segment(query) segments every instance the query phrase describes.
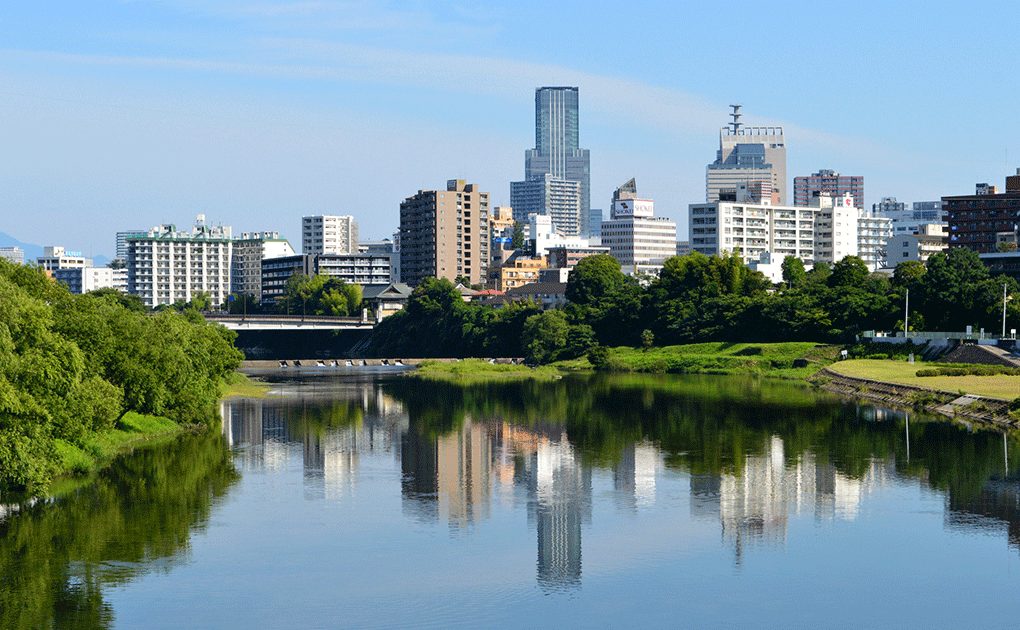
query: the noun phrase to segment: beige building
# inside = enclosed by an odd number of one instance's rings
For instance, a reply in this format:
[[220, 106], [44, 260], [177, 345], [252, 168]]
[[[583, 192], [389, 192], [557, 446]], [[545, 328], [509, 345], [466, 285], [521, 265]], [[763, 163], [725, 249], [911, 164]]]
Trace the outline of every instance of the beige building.
[[942, 224], [923, 224], [918, 227], [918, 234], [901, 234], [890, 238], [887, 245], [888, 265], [894, 267], [901, 262], [908, 261], [915, 261], [926, 262], [932, 254], [946, 251], [948, 244], [947, 234]]
[[539, 270], [547, 268], [547, 262], [545, 257], [532, 258], [514, 255], [500, 268], [500, 284], [496, 289], [505, 292], [510, 289], [522, 286], [539, 281]]
[[446, 191], [420, 191], [400, 204], [401, 280], [414, 287], [428, 277], [446, 278], [452, 281], [462, 276], [472, 284], [480, 284], [485, 281], [490, 249], [489, 210], [489, 195], [463, 180], [448, 180]]

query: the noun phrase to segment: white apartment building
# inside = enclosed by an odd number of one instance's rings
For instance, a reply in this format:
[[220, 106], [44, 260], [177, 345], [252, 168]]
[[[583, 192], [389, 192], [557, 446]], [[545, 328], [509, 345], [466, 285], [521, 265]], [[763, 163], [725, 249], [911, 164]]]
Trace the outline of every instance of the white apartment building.
[[600, 238], [583, 238], [576, 236], [567, 236], [554, 224], [552, 216], [533, 214], [528, 217], [528, 228], [527, 237], [534, 246], [534, 256], [547, 256], [550, 248], [583, 249], [601, 245]]
[[231, 259], [231, 293], [238, 295], [249, 295], [262, 302], [262, 260], [290, 256], [296, 254], [287, 239], [281, 239], [278, 232], [255, 232], [253, 233], [242, 233], [241, 238], [234, 241]]
[[861, 213], [854, 205], [853, 195], [845, 194], [834, 197], [822, 193], [812, 199], [812, 206], [818, 209], [815, 231], [815, 262], [826, 262], [832, 265], [845, 257], [858, 255], [858, 223]]
[[44, 247], [44, 256], [36, 258], [39, 266], [48, 271], [52, 271], [60, 269], [80, 269], [93, 266], [93, 259], [84, 257], [80, 252], [70, 251], [66, 251], [64, 247], [56, 246]]
[[853, 205], [853, 196], [845, 195], [834, 199], [826, 194], [813, 198], [811, 206], [773, 206], [769, 200], [748, 196], [742, 186], [735, 202], [716, 202], [690, 205], [689, 225], [691, 250], [710, 256], [731, 252], [738, 254], [745, 263], [773, 260], [781, 260], [787, 256], [794, 256], [809, 264], [818, 261], [833, 263], [848, 255], [857, 255], [858, 227], [858, 211]]
[[858, 220], [858, 255], [870, 270], [874, 271], [886, 265], [887, 257], [887, 242], [893, 236], [892, 219], [882, 216], [878, 216], [863, 210]]
[[609, 246], [609, 253], [625, 267], [634, 266], [659, 266], [665, 259], [676, 255], [676, 222], [654, 216], [653, 200], [630, 198], [623, 198], [613, 202], [610, 220], [602, 222], [602, 246]]
[[939, 223], [919, 225], [918, 234], [898, 234], [890, 238], [887, 246], [888, 258], [887, 266], [894, 267], [901, 262], [912, 261], [926, 262], [932, 254], [946, 251], [948, 246], [947, 235], [943, 224]]
[[180, 301], [188, 302], [201, 293], [208, 293], [214, 305], [224, 303], [231, 291], [231, 260], [234, 244], [229, 226], [206, 226], [205, 215], [199, 214], [190, 232], [178, 231], [172, 223], [151, 228], [146, 234], [129, 236], [127, 258], [128, 292], [141, 297], [145, 305], [151, 308]]
[[358, 252], [358, 225], [350, 215], [314, 215], [302, 217], [302, 253], [309, 254], [350, 254]]

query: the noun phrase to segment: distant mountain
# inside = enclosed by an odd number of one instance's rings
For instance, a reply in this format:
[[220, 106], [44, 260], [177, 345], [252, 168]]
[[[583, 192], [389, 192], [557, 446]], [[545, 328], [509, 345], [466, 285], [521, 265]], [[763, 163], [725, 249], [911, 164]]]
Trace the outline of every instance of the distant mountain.
[[0, 232], [0, 247], [17, 247], [21, 249], [25, 252], [25, 262], [35, 262], [37, 258], [43, 256], [43, 247], [37, 245], [24, 243], [5, 233]]
[[[37, 258], [43, 256], [44, 247], [37, 245], [24, 243], [5, 233], [0, 232], [0, 247], [18, 247], [25, 252], [25, 263], [35, 263]], [[107, 265], [112, 260], [108, 257], [103, 255], [98, 255], [93, 257], [93, 265], [97, 267], [102, 267]]]

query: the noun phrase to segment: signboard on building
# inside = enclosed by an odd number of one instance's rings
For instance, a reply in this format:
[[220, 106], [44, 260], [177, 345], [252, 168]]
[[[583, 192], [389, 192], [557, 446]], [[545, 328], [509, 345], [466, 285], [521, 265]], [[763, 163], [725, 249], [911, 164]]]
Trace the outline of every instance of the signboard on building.
[[652, 218], [654, 215], [653, 204], [653, 200], [633, 199], [625, 199], [614, 202], [613, 211], [614, 218], [626, 218], [630, 217], [641, 218]]

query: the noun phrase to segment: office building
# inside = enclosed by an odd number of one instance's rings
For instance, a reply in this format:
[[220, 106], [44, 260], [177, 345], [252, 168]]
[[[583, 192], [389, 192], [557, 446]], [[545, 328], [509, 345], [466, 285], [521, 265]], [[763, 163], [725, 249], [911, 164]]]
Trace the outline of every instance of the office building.
[[[994, 253], [997, 249], [997, 244], [1003, 240], [1002, 233], [1011, 233], [1015, 235], [1017, 231], [1017, 216], [1020, 211], [1020, 187], [1007, 189], [1005, 193], [998, 193], [994, 187], [987, 184], [976, 184], [976, 194], [972, 195], [942, 197], [947, 225], [949, 250], [959, 247], [967, 247], [979, 253]], [[1020, 180], [1010, 176], [1010, 180], [1020, 184]]]
[[302, 252], [308, 254], [349, 254], [358, 252], [358, 225], [351, 216], [323, 215], [303, 216], [302, 223]]
[[234, 241], [231, 259], [231, 293], [238, 295], [246, 295], [254, 297], [258, 303], [262, 301], [262, 260], [295, 255], [294, 249], [286, 239], [281, 239], [278, 232], [254, 232], [252, 233], [242, 233], [241, 238]]
[[[535, 148], [525, 151], [525, 182], [547, 182], [538, 187], [517, 186], [523, 182], [511, 183], [511, 202], [516, 220], [523, 223], [528, 215], [533, 213], [554, 216], [557, 226], [569, 235], [587, 235], [589, 231], [590, 186], [589, 150], [579, 148], [579, 112], [577, 87], [543, 87], [536, 89], [535, 104]], [[562, 215], [565, 208], [576, 211], [576, 215], [567, 218]], [[576, 188], [559, 185], [559, 182], [576, 182]], [[574, 196], [573, 202], [559, 199], [565, 195]], [[556, 213], [551, 205], [555, 202], [561, 203]]]
[[210, 226], [205, 224], [205, 215], [199, 214], [191, 231], [178, 231], [172, 223], [151, 228], [145, 233], [126, 237], [128, 247], [126, 264], [128, 293], [138, 295], [149, 308], [172, 304], [179, 301], [188, 302], [200, 294], [207, 294], [214, 305], [223, 304], [231, 292], [231, 264], [233, 249], [233, 240], [230, 226]]
[[739, 105], [733, 105], [732, 122], [720, 130], [720, 147], [715, 161], [706, 168], [706, 202], [732, 199], [738, 184], [761, 181], [768, 181], [775, 196], [774, 203], [781, 205], [785, 203], [786, 165], [786, 153], [785, 140], [782, 127], [744, 127], [740, 121]]
[[802, 176], [794, 178], [794, 206], [809, 206], [812, 198], [822, 192], [828, 193], [831, 197], [838, 197], [849, 193], [853, 198], [853, 206], [859, 209], [864, 209], [864, 176], [845, 176], [830, 170], [821, 170], [809, 176]]
[[449, 180], [445, 191], [420, 191], [400, 204], [400, 256], [401, 280], [412, 287], [429, 277], [447, 278], [452, 281], [462, 277], [467, 279], [469, 284], [480, 284], [484, 282], [489, 258], [490, 237], [488, 221], [489, 215], [489, 194], [478, 190], [477, 186], [461, 180]]
[[47, 271], [54, 271], [60, 269], [80, 269], [93, 266], [93, 259], [84, 257], [80, 252], [65, 250], [65, 247], [55, 246], [45, 247], [43, 256], [37, 258], [37, 264]]
[[676, 254], [676, 222], [663, 218], [654, 217], [654, 205], [652, 200], [637, 198], [636, 185], [632, 179], [614, 192], [610, 220], [603, 222], [601, 245], [609, 247], [609, 253], [620, 262], [622, 266], [649, 265], [661, 265], [662, 261]]

